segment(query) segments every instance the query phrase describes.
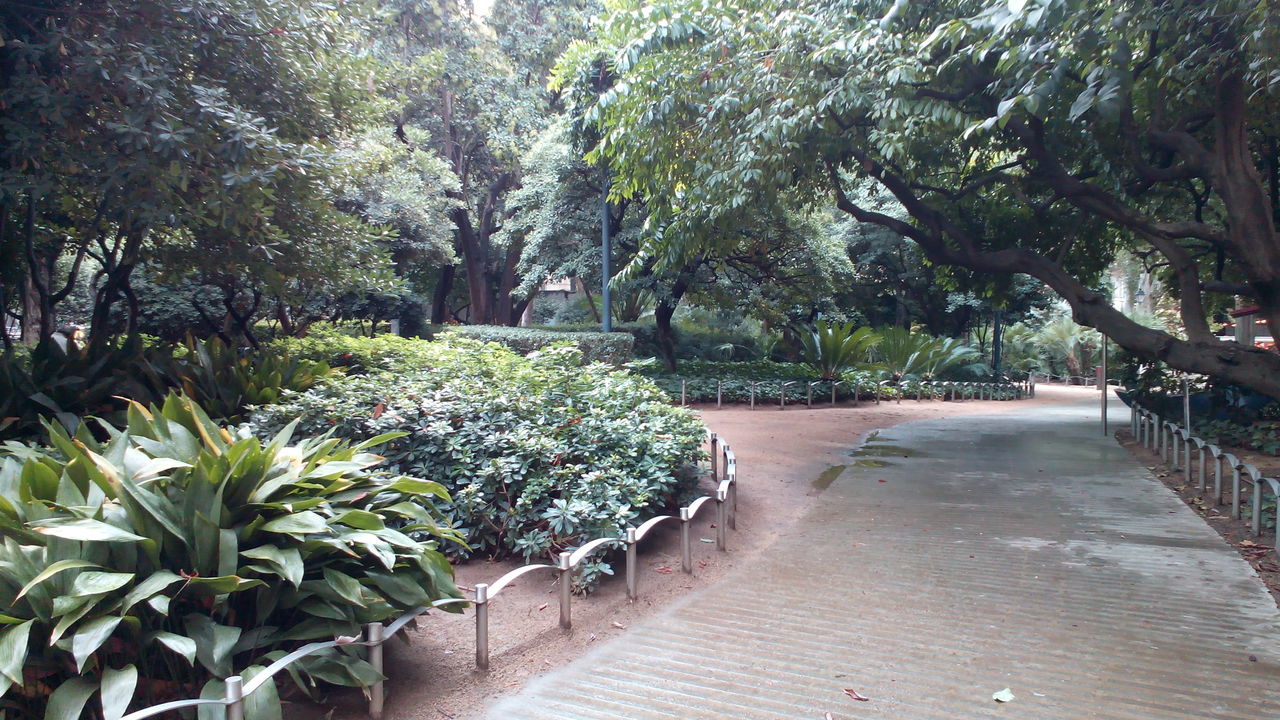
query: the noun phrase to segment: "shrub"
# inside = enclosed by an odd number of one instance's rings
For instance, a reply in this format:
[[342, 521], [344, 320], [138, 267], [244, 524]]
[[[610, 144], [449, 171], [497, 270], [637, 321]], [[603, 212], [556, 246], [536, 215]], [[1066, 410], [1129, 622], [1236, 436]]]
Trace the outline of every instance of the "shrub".
[[806, 362], [825, 380], [833, 380], [839, 378], [842, 373], [853, 369], [859, 365], [865, 363], [867, 354], [879, 341], [879, 336], [869, 328], [856, 328], [852, 322], [839, 324], [833, 323], [817, 323], [811, 333], [801, 336]]
[[[750, 333], [708, 328], [678, 321], [673, 326], [676, 358], [680, 360], [696, 360], [719, 361], [767, 356], [764, 340], [760, 336]], [[614, 333], [627, 333], [634, 337], [633, 356], [641, 358], [660, 357], [656, 326], [653, 322], [616, 323], [613, 327]], [[569, 333], [597, 331], [600, 325], [592, 324], [550, 326], [546, 329]]]
[[574, 348], [556, 347], [523, 358], [510, 350], [456, 336], [416, 347], [416, 359], [431, 372], [373, 372], [332, 381], [253, 415], [255, 432], [270, 432], [295, 416], [303, 416], [301, 429], [310, 433], [332, 428], [339, 436], [362, 441], [392, 430], [407, 433], [379, 449], [399, 472], [437, 479], [449, 489], [454, 499], [438, 506], [463, 533], [471, 551], [496, 557], [516, 553], [527, 558], [570, 547], [600, 536], [620, 537], [626, 525], [641, 522], [686, 495], [696, 484], [686, 466], [699, 457], [704, 429], [691, 413], [671, 406], [664, 395], [647, 380], [600, 364], [581, 366], [581, 353]]
[[626, 332], [609, 333], [576, 331], [563, 333], [559, 330], [498, 326], [460, 325], [441, 328], [441, 335], [450, 334], [484, 342], [491, 342], [504, 345], [523, 355], [558, 343], [571, 342], [579, 349], [585, 362], [599, 362], [620, 365], [631, 360], [633, 355], [634, 338]]
[[[0, 601], [8, 627], [0, 636], [0, 691], [7, 711], [23, 717], [73, 720], [95, 692], [104, 717], [118, 717], [131, 705], [221, 691], [222, 679], [238, 671], [252, 678], [266, 664], [306, 641], [358, 634], [362, 623], [381, 621], [437, 598], [458, 595], [449, 565], [436, 543], [457, 538], [430, 508], [449, 497], [438, 483], [372, 471], [383, 459], [331, 438], [290, 443], [291, 426], [269, 441], [234, 436], [216, 425], [189, 399], [169, 395], [161, 408], [131, 405], [125, 432], [110, 430], [111, 440], [101, 444], [84, 430], [74, 437], [51, 425], [52, 449], [8, 443], [0, 452]], [[353, 649], [314, 655], [293, 666], [304, 692], [318, 682], [366, 686], [380, 677]], [[251, 716], [280, 717], [273, 680], [247, 705]]]
[[[723, 403], [749, 403], [752, 382], [756, 383], [756, 400], [778, 402], [785, 382], [795, 383], [786, 389], [788, 402], [802, 402], [806, 396], [808, 383], [820, 380], [818, 373], [808, 365], [758, 360], [749, 362], [685, 361], [674, 374], [655, 363], [638, 367], [638, 371], [646, 375], [676, 403], [681, 399], [682, 383], [686, 401], [690, 403], [708, 403], [716, 401], [718, 387]], [[860, 398], [874, 397], [877, 380], [873, 373], [864, 370], [841, 373], [842, 384], [836, 387], [836, 400], [850, 400], [856, 388], [860, 389]], [[830, 398], [831, 386], [828, 381], [814, 388], [815, 401]], [[883, 398], [896, 397], [897, 389], [885, 386], [880, 393]]]
[[242, 351], [228, 346], [219, 338], [198, 341], [188, 336], [185, 355], [174, 359], [167, 372], [172, 383], [183, 390], [212, 416], [237, 421], [248, 406], [269, 404], [278, 401], [282, 392], [305, 390], [333, 374], [333, 370], [325, 361], [307, 360], [291, 357], [287, 350], [268, 348], [257, 351]]

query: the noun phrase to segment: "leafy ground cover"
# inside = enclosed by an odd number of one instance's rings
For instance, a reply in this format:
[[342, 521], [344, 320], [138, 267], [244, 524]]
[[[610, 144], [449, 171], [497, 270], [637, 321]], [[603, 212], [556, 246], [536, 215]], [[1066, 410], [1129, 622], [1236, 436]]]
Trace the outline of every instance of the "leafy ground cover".
[[[252, 431], [266, 437], [296, 417], [302, 418], [297, 430], [308, 435], [329, 431], [358, 443], [391, 431], [404, 434], [378, 447], [394, 470], [442, 482], [452, 497], [437, 506], [463, 535], [468, 549], [456, 548], [458, 554], [542, 556], [599, 537], [620, 537], [627, 525], [634, 525], [676, 504], [694, 490], [704, 431], [694, 414], [671, 406], [668, 398], [648, 379], [601, 364], [583, 365], [580, 351], [564, 345], [522, 356], [505, 347], [448, 336], [432, 342], [383, 337], [349, 347], [353, 372], [252, 414]], [[340, 347], [323, 340], [290, 344], [303, 357], [328, 357]], [[586, 584], [610, 568], [603, 561], [583, 573]]]

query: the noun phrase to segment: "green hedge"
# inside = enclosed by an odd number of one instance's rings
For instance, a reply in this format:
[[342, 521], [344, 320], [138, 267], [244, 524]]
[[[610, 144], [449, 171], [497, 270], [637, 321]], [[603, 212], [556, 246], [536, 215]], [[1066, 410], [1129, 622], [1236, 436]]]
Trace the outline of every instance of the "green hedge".
[[575, 330], [566, 332], [555, 329], [473, 325], [461, 325], [439, 328], [440, 335], [454, 335], [484, 342], [490, 342], [502, 344], [523, 355], [562, 342], [573, 342], [581, 352], [584, 362], [601, 362], [618, 366], [633, 359], [634, 337], [628, 333], [622, 332], [605, 333], [596, 331], [597, 325], [590, 331]]
[[[397, 471], [442, 482], [453, 498], [438, 505], [449, 521], [463, 532], [471, 553], [494, 557], [516, 554], [529, 558], [564, 549], [601, 536], [621, 537], [625, 528], [668, 510], [694, 493], [697, 481], [692, 469], [700, 458], [704, 429], [693, 413], [670, 405], [668, 399], [650, 380], [600, 364], [583, 365], [579, 350], [556, 346], [528, 358], [501, 347], [447, 334], [435, 342], [379, 341], [377, 358], [361, 358], [369, 373], [338, 378], [255, 413], [252, 422], [255, 432], [267, 436], [296, 416], [304, 418], [298, 432], [317, 433], [331, 430], [344, 439], [363, 440], [388, 432], [408, 433], [378, 449]], [[376, 364], [395, 356], [394, 366], [411, 351], [390, 347], [400, 343], [410, 348], [418, 369], [380, 370]], [[602, 563], [586, 567], [585, 582], [610, 569]]]
[[[759, 337], [754, 334], [722, 330], [681, 323], [673, 325], [675, 355], [678, 360], [705, 360], [710, 361], [756, 357], [760, 354]], [[656, 326], [653, 322], [617, 323], [613, 327], [615, 333], [626, 333], [634, 337], [634, 357], [660, 357]], [[546, 326], [542, 329], [564, 333], [579, 333], [597, 330], [599, 326], [594, 324]], [[726, 344], [732, 348], [725, 349]]]

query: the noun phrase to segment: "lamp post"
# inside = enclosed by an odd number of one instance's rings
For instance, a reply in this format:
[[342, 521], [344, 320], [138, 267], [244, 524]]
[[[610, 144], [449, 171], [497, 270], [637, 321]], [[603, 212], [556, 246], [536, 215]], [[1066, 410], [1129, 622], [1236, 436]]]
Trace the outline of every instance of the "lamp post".
[[609, 182], [608, 170], [607, 166], [602, 169], [601, 210], [602, 265], [602, 330], [607, 333], [612, 331], [610, 288], [611, 271], [610, 264], [611, 247], [609, 206], [608, 202]]

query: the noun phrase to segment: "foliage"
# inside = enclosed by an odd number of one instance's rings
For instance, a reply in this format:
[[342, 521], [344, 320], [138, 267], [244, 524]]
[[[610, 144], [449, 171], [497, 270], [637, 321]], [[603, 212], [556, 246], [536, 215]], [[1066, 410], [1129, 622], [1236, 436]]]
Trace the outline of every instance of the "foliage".
[[900, 328], [886, 328], [878, 331], [880, 339], [872, 350], [874, 358], [883, 370], [895, 381], [907, 379], [930, 380], [962, 372], [968, 366], [973, 366], [978, 360], [978, 352], [957, 339], [947, 338], [937, 338]]
[[[437, 483], [371, 470], [383, 460], [359, 446], [321, 437], [291, 444], [292, 425], [268, 442], [237, 436], [216, 425], [191, 400], [171, 394], [161, 407], [131, 404], [123, 432], [102, 425], [111, 438], [101, 443], [83, 428], [74, 438], [52, 424], [50, 449], [10, 443], [0, 449], [0, 506], [0, 599], [6, 608], [0, 646], [7, 648], [0, 688], [9, 711], [21, 717], [73, 720], [96, 691], [103, 716], [116, 719], [132, 706], [208, 692], [221, 693], [222, 679], [236, 673], [252, 676], [292, 647], [314, 639], [359, 635], [362, 623], [382, 621], [436, 598], [459, 595], [438, 542], [458, 539], [431, 508], [450, 497]], [[366, 686], [381, 678], [354, 650], [335, 650], [297, 662], [295, 678], [306, 693], [318, 682]], [[274, 679], [246, 707], [251, 718], [280, 718]]]
[[[367, 59], [349, 51], [358, 36], [371, 30], [374, 4], [357, 0], [336, 13], [329, 5], [292, 0], [106, 1], [92, 5], [56, 0], [32, 9], [6, 4], [0, 10], [1, 105], [7, 109], [0, 133], [0, 249], [30, 248], [20, 256], [31, 303], [25, 321], [40, 325], [41, 338], [53, 333], [56, 307], [91, 257], [96, 263], [91, 342], [101, 350], [113, 334], [112, 309], [131, 295], [130, 276], [147, 259], [183, 274], [193, 272], [226, 292], [284, 293], [292, 285], [341, 286], [379, 273], [378, 231], [333, 208], [333, 179], [339, 173], [331, 141], [370, 116], [361, 78], [367, 75]], [[128, 332], [137, 332], [134, 303], [128, 302]]]
[[247, 407], [277, 402], [285, 392], [306, 390], [334, 373], [324, 361], [301, 360], [290, 356], [287, 351], [263, 350], [248, 352], [230, 347], [219, 338], [200, 341], [188, 336], [185, 356], [177, 357], [167, 370], [172, 376], [171, 380], [213, 417], [236, 421]]
[[1271, 455], [1280, 455], [1280, 424], [1273, 422], [1251, 423], [1242, 423], [1227, 419], [1220, 419], [1197, 423], [1194, 433], [1212, 443], [1225, 447], [1239, 447]]
[[83, 416], [90, 414], [114, 417], [125, 407], [119, 398], [125, 397], [147, 402], [159, 400], [171, 385], [170, 377], [162, 371], [169, 358], [163, 351], [138, 351], [118, 348], [95, 356], [86, 349], [72, 346], [65, 349], [54, 341], [48, 340], [37, 345], [28, 356], [11, 353], [0, 355], [0, 438], [34, 438], [42, 433], [41, 417], [50, 417], [74, 431]]
[[619, 366], [632, 360], [634, 337], [624, 332], [561, 332], [558, 328], [546, 329], [522, 328], [499, 326], [447, 326], [441, 331], [441, 335], [455, 335], [483, 342], [492, 342], [504, 345], [521, 354], [550, 347], [557, 343], [571, 343], [580, 350], [584, 362], [590, 363], [601, 362]]
[[[746, 362], [692, 361], [683, 362], [678, 372], [672, 372], [652, 364], [641, 366], [636, 369], [647, 376], [676, 403], [683, 395], [688, 403], [716, 403], [718, 391], [722, 403], [746, 403], [750, 401], [753, 384], [757, 403], [779, 402], [785, 384], [788, 401], [794, 403], [803, 402], [807, 396], [809, 384], [820, 380], [817, 371], [805, 364], [757, 360]], [[840, 377], [842, 384], [834, 388], [837, 400], [851, 400], [856, 389], [863, 399], [875, 397], [876, 375], [869, 371], [844, 372]], [[829, 400], [831, 396], [831, 383], [821, 382], [813, 388], [815, 402]], [[897, 388], [883, 387], [880, 394], [884, 398], [897, 397]]]
[[[675, 407], [647, 380], [599, 364], [583, 365], [579, 350], [555, 346], [525, 358], [501, 346], [448, 336], [435, 342], [398, 340], [408, 347], [399, 354], [415, 364], [392, 362], [390, 372], [376, 367], [392, 353], [385, 352], [364, 363], [367, 375], [354, 375], [314, 388], [254, 414], [251, 420], [255, 432], [266, 433], [300, 415], [302, 432], [334, 431], [340, 436], [362, 441], [390, 431], [406, 433], [379, 449], [396, 471], [437, 479], [451, 491], [452, 501], [438, 505], [452, 524], [461, 530], [472, 552], [497, 557], [514, 554], [529, 558], [573, 546], [600, 536], [621, 537], [624, 528], [659, 513], [694, 489], [688, 465], [698, 460], [704, 431], [694, 415]], [[393, 343], [391, 337], [376, 338], [379, 347]]]
[[[916, 242], [930, 262], [985, 274], [1027, 273], [1068, 301], [1076, 318], [1150, 360], [1161, 357], [1183, 370], [1214, 374], [1274, 395], [1280, 394], [1280, 357], [1220, 341], [1209, 332], [1207, 313], [1224, 296], [1239, 295], [1280, 326], [1277, 228], [1274, 102], [1279, 81], [1275, 4], [1258, 0], [1150, 2], [1008, 2], [1004, 0], [910, 3], [893, 0], [664, 0], [646, 5], [616, 1], [592, 44], [572, 47], [557, 69], [579, 123], [600, 139], [587, 158], [609, 162], [616, 198], [644, 197], [654, 226], [665, 229], [649, 253], [660, 262], [679, 259], [685, 236], [670, 224], [695, 227], [760, 205], [831, 200], [855, 221], [876, 223]], [[1100, 274], [1120, 248], [1131, 248], [1167, 270], [1167, 283], [1178, 293], [1186, 340], [1134, 323], [1099, 299]], [[877, 208], [861, 192], [864, 181], [880, 186], [907, 211], [909, 222]], [[603, 62], [612, 81], [606, 90], [593, 77]]]
[[842, 373], [866, 362], [868, 353], [878, 344], [881, 337], [869, 328], [855, 328], [854, 323], [840, 323], [821, 322], [816, 324], [810, 333], [801, 335], [806, 362], [818, 372], [822, 380], [833, 380], [839, 378]]

